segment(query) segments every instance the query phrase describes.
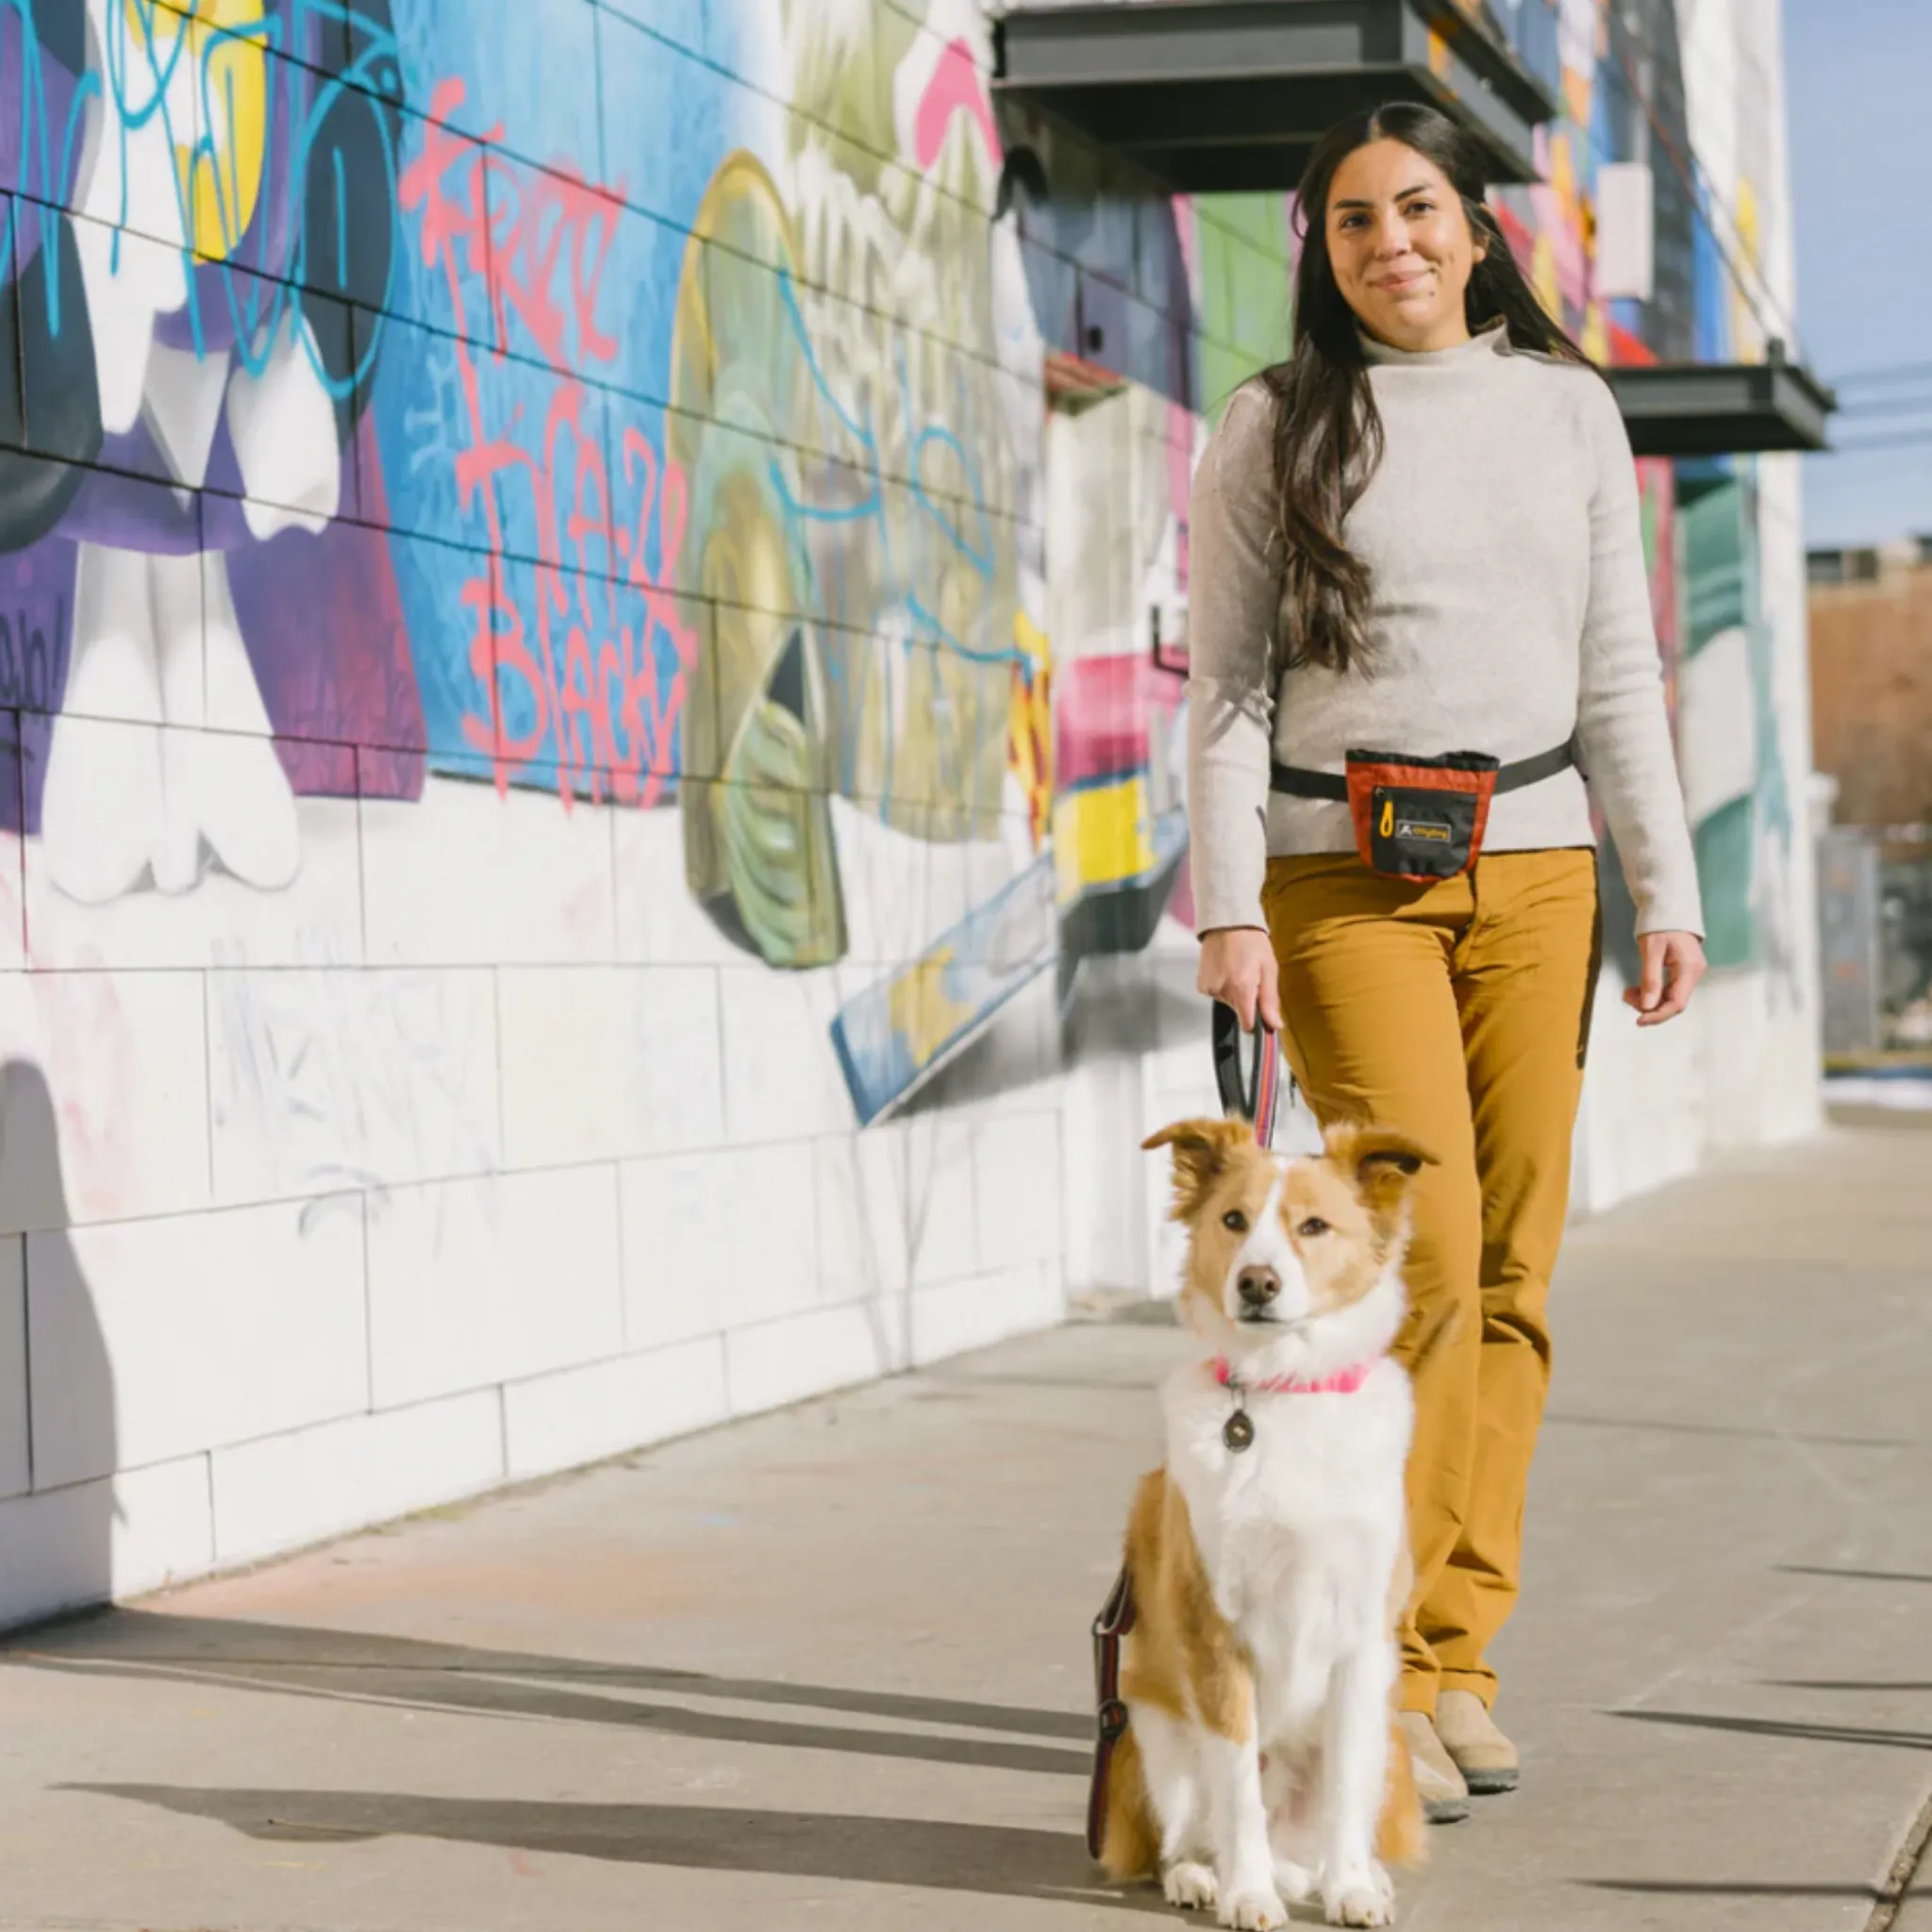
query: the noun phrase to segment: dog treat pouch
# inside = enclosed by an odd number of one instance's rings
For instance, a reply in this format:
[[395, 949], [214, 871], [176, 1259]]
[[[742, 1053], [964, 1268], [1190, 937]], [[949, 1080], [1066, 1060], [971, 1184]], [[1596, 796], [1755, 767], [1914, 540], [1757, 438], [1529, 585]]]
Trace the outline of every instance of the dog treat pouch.
[[1347, 758], [1345, 783], [1358, 853], [1365, 863], [1385, 875], [1419, 882], [1448, 878], [1467, 871], [1480, 851], [1500, 762], [1484, 754], [1459, 752], [1429, 759], [1375, 752], [1350, 751]]
[[1486, 753], [1459, 752], [1432, 757], [1351, 749], [1343, 774], [1273, 765], [1270, 789], [1297, 796], [1348, 804], [1358, 854], [1365, 864], [1383, 875], [1421, 883], [1454, 877], [1471, 869], [1480, 853], [1493, 796], [1549, 777], [1575, 763], [1574, 739], [1546, 753], [1505, 766]]

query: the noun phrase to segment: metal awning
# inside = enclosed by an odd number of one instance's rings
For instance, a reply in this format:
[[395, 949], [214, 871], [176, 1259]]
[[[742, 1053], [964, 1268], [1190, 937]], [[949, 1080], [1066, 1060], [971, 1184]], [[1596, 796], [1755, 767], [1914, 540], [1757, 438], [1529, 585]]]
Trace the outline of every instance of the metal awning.
[[1775, 343], [1768, 361], [1755, 364], [1669, 364], [1616, 366], [1607, 371], [1637, 455], [1682, 458], [1824, 449], [1828, 418], [1837, 407], [1836, 396], [1807, 370], [1787, 360]]
[[1015, 0], [995, 25], [995, 91], [1001, 97], [1045, 108], [1186, 193], [1292, 190], [1317, 138], [1339, 119], [1401, 99], [1435, 106], [1478, 137], [1490, 152], [1492, 183], [1535, 181], [1533, 129], [1556, 114], [1557, 102], [1501, 42], [1472, 22], [1454, 0]]

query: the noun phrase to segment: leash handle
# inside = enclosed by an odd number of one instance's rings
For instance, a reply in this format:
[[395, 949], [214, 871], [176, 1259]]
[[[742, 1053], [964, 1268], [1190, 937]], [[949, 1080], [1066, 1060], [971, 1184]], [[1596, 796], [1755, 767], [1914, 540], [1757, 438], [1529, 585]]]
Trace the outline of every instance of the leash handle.
[[1138, 1618], [1130, 1570], [1124, 1566], [1093, 1626], [1097, 1715], [1095, 1751], [1090, 1785], [1086, 1837], [1090, 1857], [1099, 1860], [1105, 1844], [1111, 1767], [1116, 1749], [1130, 1722], [1121, 1692], [1120, 1662], [1123, 1640], [1133, 1628]]
[[1272, 1144], [1278, 1099], [1280, 1058], [1274, 1031], [1257, 1016], [1249, 1074], [1244, 1081], [1241, 1065], [1241, 1026], [1235, 1008], [1218, 1000], [1213, 1003], [1211, 1038], [1216, 1081], [1224, 1113], [1248, 1121], [1254, 1127], [1257, 1143], [1265, 1148]]

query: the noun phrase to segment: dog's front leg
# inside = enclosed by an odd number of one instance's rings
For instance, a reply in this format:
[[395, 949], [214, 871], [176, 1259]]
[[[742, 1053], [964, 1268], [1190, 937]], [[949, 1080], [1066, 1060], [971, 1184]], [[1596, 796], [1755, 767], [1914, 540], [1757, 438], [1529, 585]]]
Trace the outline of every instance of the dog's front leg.
[[1393, 1923], [1392, 1882], [1374, 1857], [1375, 1832], [1386, 1786], [1390, 1742], [1389, 1698], [1396, 1664], [1391, 1644], [1379, 1636], [1361, 1643], [1341, 1658], [1331, 1679], [1325, 1716], [1323, 1898], [1329, 1923], [1354, 1926], [1383, 1926]]
[[1287, 1913], [1275, 1887], [1261, 1777], [1252, 1681], [1243, 1669], [1236, 1695], [1224, 1697], [1218, 1709], [1203, 1712], [1199, 1742], [1202, 1769], [1213, 1822], [1221, 1924], [1244, 1932], [1271, 1932], [1287, 1924]]

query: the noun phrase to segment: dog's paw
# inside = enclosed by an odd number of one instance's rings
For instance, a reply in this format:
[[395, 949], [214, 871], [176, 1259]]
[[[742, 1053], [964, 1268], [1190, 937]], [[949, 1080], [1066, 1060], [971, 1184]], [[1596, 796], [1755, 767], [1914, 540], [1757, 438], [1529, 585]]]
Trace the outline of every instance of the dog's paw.
[[1377, 1864], [1342, 1874], [1337, 1883], [1324, 1885], [1324, 1901], [1326, 1920], [1333, 1924], [1361, 1927], [1381, 1927], [1394, 1924], [1393, 1884], [1386, 1871]]
[[1288, 1913], [1278, 1895], [1273, 1891], [1246, 1890], [1223, 1899], [1219, 1914], [1219, 1924], [1237, 1932], [1274, 1932], [1288, 1924]]
[[1300, 1904], [1313, 1896], [1316, 1889], [1316, 1875], [1309, 1868], [1291, 1858], [1276, 1856], [1274, 1861], [1274, 1877], [1280, 1895], [1291, 1905]]
[[1168, 1867], [1162, 1877], [1163, 1893], [1169, 1905], [1190, 1910], [1211, 1909], [1216, 1905], [1218, 1894], [1217, 1877], [1210, 1868], [1198, 1862], [1183, 1861]]

